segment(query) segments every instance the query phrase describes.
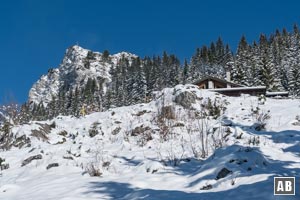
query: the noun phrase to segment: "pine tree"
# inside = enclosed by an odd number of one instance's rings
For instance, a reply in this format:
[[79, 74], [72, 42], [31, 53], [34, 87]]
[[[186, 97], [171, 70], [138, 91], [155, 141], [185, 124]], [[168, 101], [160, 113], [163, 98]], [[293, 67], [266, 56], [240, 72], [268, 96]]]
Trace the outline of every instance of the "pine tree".
[[178, 58], [176, 58], [176, 56], [172, 54], [171, 56], [170, 54], [169, 61], [169, 72], [168, 77], [169, 75], [168, 82], [168, 86], [171, 87], [175, 86], [175, 85], [179, 84], [180, 80], [180, 62]]
[[102, 58], [104, 61], [108, 61], [109, 57], [109, 51], [108, 50], [104, 50], [102, 54]]
[[275, 91], [279, 88], [276, 88], [274, 84], [275, 83], [275, 79], [274, 72], [275, 68], [273, 55], [270, 47], [269, 46], [268, 40], [266, 36], [262, 34], [261, 33], [260, 39], [260, 43], [259, 47], [260, 51], [260, 56], [259, 74], [260, 81], [267, 87], [267, 90], [274, 91], [275, 89]]
[[138, 56], [137, 58], [133, 60], [132, 64], [134, 81], [133, 86], [133, 102], [136, 103], [141, 103], [145, 101], [146, 95], [146, 82], [144, 72], [142, 68], [140, 59]]
[[142, 62], [143, 62], [143, 70], [145, 74], [146, 90], [146, 96], [148, 99], [150, 98], [154, 88], [155, 78], [155, 73], [152, 73], [153, 69], [153, 63], [149, 57], [145, 57]]
[[290, 38], [291, 43], [289, 48], [286, 50], [286, 54], [284, 62], [285, 67], [287, 75], [288, 83], [288, 88], [292, 95], [296, 96], [300, 95], [300, 52], [299, 37], [299, 33], [296, 26], [295, 28], [294, 26], [294, 32], [292, 36]]
[[217, 54], [215, 44], [213, 41], [210, 46], [209, 52], [208, 55], [209, 59], [209, 63], [212, 64], [216, 63], [216, 58]]
[[200, 78], [201, 78], [202, 74], [200, 74], [200, 67], [202, 59], [201, 57], [202, 57], [200, 48], [198, 48], [197, 47], [196, 52], [192, 57], [191, 60], [191, 64], [190, 69], [188, 73], [188, 81], [191, 82], [192, 82]]
[[234, 64], [231, 72], [232, 80], [237, 83], [239, 83], [243, 85], [248, 85], [247, 80], [246, 73], [247, 69], [251, 66], [247, 65], [250, 63], [246, 62], [249, 60], [249, 47], [246, 40], [245, 36], [242, 36], [242, 37], [239, 43], [236, 57], [235, 64]]
[[71, 114], [77, 117], [79, 116], [79, 112], [82, 106], [82, 104], [80, 100], [81, 99], [80, 97], [80, 93], [81, 93], [78, 87], [76, 87], [74, 93], [73, 98], [71, 104], [70, 111], [71, 109]]
[[183, 68], [182, 77], [182, 83], [185, 84], [186, 84], [188, 80], [189, 70], [189, 66], [186, 59], [185, 59]]

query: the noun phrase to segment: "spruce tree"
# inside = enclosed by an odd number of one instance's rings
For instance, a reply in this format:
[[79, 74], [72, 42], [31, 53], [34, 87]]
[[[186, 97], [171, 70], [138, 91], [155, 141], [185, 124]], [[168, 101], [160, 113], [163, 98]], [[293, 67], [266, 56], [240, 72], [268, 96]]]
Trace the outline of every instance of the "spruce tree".
[[232, 80], [237, 83], [239, 83], [243, 85], [248, 85], [247, 80], [246, 72], [249, 67], [251, 66], [247, 65], [250, 63], [246, 62], [250, 59], [248, 58], [249, 54], [249, 47], [245, 37], [243, 35], [239, 43], [237, 51], [236, 59], [231, 72]]
[[182, 83], [185, 84], [186, 84], [188, 80], [189, 70], [189, 66], [187, 61], [185, 58], [182, 74]]

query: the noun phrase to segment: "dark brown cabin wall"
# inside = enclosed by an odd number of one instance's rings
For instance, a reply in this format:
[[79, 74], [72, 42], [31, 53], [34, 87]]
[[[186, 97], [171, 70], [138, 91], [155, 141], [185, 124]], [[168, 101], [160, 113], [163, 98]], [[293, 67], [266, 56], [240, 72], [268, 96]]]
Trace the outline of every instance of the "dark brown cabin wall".
[[203, 81], [197, 84], [197, 86], [201, 89], [207, 89], [208, 87], [208, 81]]
[[227, 88], [227, 84], [222, 83], [217, 81], [213, 81], [214, 83], [214, 88]]
[[266, 90], [264, 89], [257, 89], [255, 90], [244, 90], [238, 91], [240, 90], [234, 91], [219, 91], [217, 92], [225, 95], [228, 96], [240, 96], [242, 94], [248, 94], [252, 96], [266, 95], [264, 94], [266, 94]]

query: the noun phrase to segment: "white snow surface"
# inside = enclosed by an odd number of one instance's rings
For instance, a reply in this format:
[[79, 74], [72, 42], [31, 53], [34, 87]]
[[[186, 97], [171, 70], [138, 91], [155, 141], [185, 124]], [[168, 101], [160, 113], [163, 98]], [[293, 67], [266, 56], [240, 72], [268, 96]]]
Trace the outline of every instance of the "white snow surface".
[[[238, 97], [228, 97], [205, 90], [200, 90], [192, 85], [179, 85], [174, 88], [167, 88], [157, 94], [155, 99], [149, 103], [111, 109], [105, 112], [95, 113], [79, 118], [75, 118], [71, 116], [60, 116], [50, 121], [34, 122], [14, 127], [12, 131], [15, 138], [25, 135], [31, 139], [31, 147], [14, 148], [7, 151], [0, 151], [0, 156], [10, 165], [9, 169], [1, 171], [0, 182], [0, 199], [7, 200], [77, 200], [110, 199], [176, 199], [180, 200], [189, 199], [299, 199], [300, 149], [300, 126], [293, 125], [300, 110], [300, 101], [295, 99], [273, 99], [269, 98], [264, 102], [259, 101], [257, 97], [245, 95]], [[207, 137], [208, 142], [208, 155], [204, 158], [195, 155], [192, 150], [199, 151], [201, 147], [201, 141], [199, 131], [199, 124], [202, 120], [191, 119], [192, 112], [202, 110], [202, 105], [208, 102], [208, 98], [215, 100], [220, 104], [226, 105], [226, 109], [220, 118], [207, 121], [205, 128], [209, 133]], [[273, 196], [273, 176], [296, 176], [296, 196]], [[171, 128], [166, 141], [161, 138], [156, 117], [161, 107], [171, 105], [175, 108], [176, 118], [165, 121]], [[174, 102], [175, 96], [184, 91], [192, 92], [197, 95], [197, 99], [193, 106], [193, 111], [185, 109]], [[265, 131], [257, 131], [252, 127], [257, 122], [252, 110], [260, 107], [260, 112], [269, 113], [271, 117], [267, 122]], [[43, 124], [52, 124], [54, 121], [56, 125], [47, 135], [49, 141], [42, 141], [31, 135], [31, 131], [40, 129]], [[92, 164], [96, 165], [103, 174], [99, 177], [91, 177], [87, 172], [87, 168]], [[27, 165], [21, 167], [21, 163], [27, 158], [41, 153], [42, 159], [33, 161]], [[224, 167], [233, 172], [223, 178], [216, 180], [217, 173]], [[134, 135], [130, 134], [137, 127], [147, 128], [145, 132]], [[216, 139], [223, 139], [223, 146], [216, 149], [213, 146]], [[89, 131], [94, 128], [100, 133], [94, 137], [89, 137]], [[143, 143], [142, 137], [150, 134], [152, 139]], [[59, 167], [46, 168], [50, 163], [58, 163]], [[181, 161], [175, 167], [172, 158], [177, 158]], [[254, 138], [259, 138], [259, 143], [248, 144]], [[200, 190], [206, 186], [212, 186], [210, 190]], [[61, 131], [66, 131], [68, 135], [62, 136]]]
[[[85, 49], [77, 45], [74, 45], [66, 50], [66, 52], [62, 62], [58, 68], [50, 69], [46, 75], [42, 75], [40, 79], [33, 85], [29, 92], [28, 102], [32, 102], [37, 104], [42, 102], [46, 105], [51, 101], [53, 97], [57, 97], [59, 91], [66, 82], [74, 91], [76, 87], [81, 88], [87, 82], [88, 78], [97, 79], [101, 78], [104, 79], [103, 87], [106, 91], [106, 84], [111, 81], [109, 72], [111, 67], [117, 64], [120, 59], [124, 56], [131, 62], [132, 58], [137, 57], [136, 55], [127, 52], [123, 52], [112, 55], [109, 56], [111, 61], [103, 60], [102, 53], [97, 52], [93, 52], [87, 49]], [[88, 59], [87, 60], [87, 56], [89, 51], [93, 53], [93, 59]], [[89, 64], [89, 67], [84, 66], [88, 60]]]

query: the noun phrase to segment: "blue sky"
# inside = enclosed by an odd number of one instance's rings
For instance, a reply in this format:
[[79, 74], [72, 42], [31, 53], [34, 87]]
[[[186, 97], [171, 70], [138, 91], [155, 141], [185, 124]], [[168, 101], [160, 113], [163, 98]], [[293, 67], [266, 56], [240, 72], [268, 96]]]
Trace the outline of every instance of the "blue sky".
[[203, 1], [195, 0], [176, 1], [172, 0], [115, 0], [111, 1], [91, 0], [5, 0], [0, 2], [0, 53], [1, 57], [0, 88], [0, 103], [9, 94], [14, 96], [15, 100], [21, 103], [26, 101], [29, 89], [36, 80], [50, 68], [58, 66], [62, 59], [66, 48], [76, 43], [91, 50], [100, 51], [107, 49], [112, 53], [123, 51], [128, 51], [141, 56], [157, 54], [161, 54], [163, 50], [175, 54], [182, 59], [191, 57], [196, 48], [215, 40], [220, 36], [235, 50], [240, 37], [244, 34], [248, 41], [256, 40], [261, 32], [268, 34], [284, 27], [291, 31], [294, 23], [300, 24], [300, 1], [292, 0], [254, 0], [250, 1], [230, 0], [226, 1], [208, 0]]

